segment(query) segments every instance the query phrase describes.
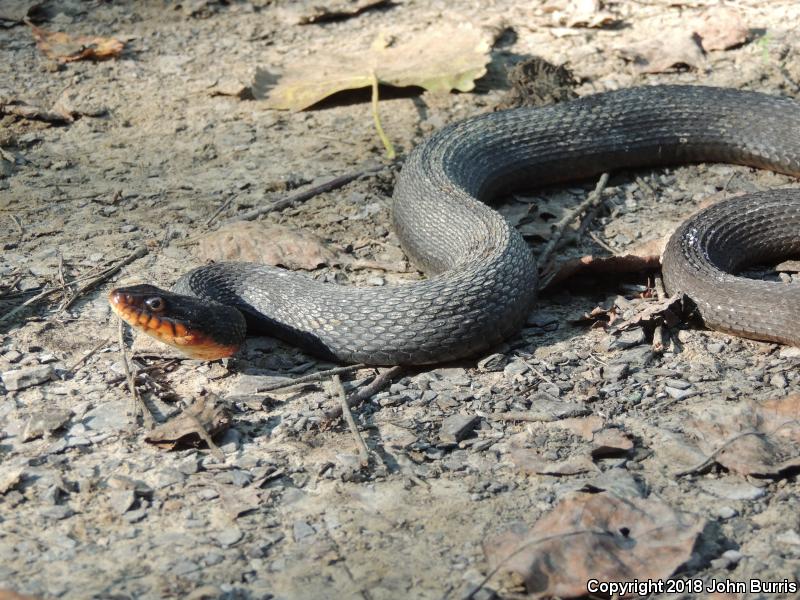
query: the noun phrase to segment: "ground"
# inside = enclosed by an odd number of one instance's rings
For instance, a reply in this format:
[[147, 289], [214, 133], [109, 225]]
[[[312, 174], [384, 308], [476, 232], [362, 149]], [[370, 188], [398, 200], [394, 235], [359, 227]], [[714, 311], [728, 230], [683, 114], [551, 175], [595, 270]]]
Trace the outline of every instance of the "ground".
[[[800, 352], [705, 330], [696, 322], [675, 324], [663, 349], [651, 341], [652, 327], [621, 332], [578, 319], [598, 305], [634, 311], [652, 277], [643, 275], [604, 285], [584, 278], [542, 296], [524, 331], [487, 357], [407, 372], [356, 410], [354, 418], [374, 456], [364, 468], [346, 423], [323, 427], [324, 413], [337, 403], [328, 379], [286, 392], [260, 392], [267, 384], [335, 367], [270, 339], [254, 339], [237, 359], [207, 364], [173, 358], [136, 338], [133, 348], [141, 390], [158, 421], [213, 393], [230, 407], [230, 427], [216, 438], [224, 462], [203, 444], [170, 450], [146, 442], [147, 428], [131, 415], [117, 328], [105, 296], [114, 285], [145, 281], [168, 286], [190, 266], [198, 265], [197, 238], [253, 207], [377, 162], [386, 168], [259, 220], [315, 233], [338, 259], [314, 271], [314, 276], [344, 284], [373, 285], [420, 277], [405, 261], [390, 226], [390, 195], [403, 156], [429, 133], [454, 120], [491, 110], [506, 94], [506, 69], [533, 54], [574, 71], [579, 95], [635, 85], [666, 83], [710, 84], [800, 97], [799, 6], [794, 2], [738, 2], [748, 39], [735, 47], [691, 54], [688, 67], [647, 69], [631, 58], [631, 47], [663, 37], [662, 54], [691, 36], [691, 25], [714, 1], [606, 3], [613, 21], [590, 29], [569, 21], [568, 3], [403, 0], [333, 22], [297, 24], [303, 3], [239, 2], [46, 3], [41, 28], [78, 35], [113, 36], [127, 43], [119, 59], [58, 64], [36, 49], [29, 27], [4, 20], [0, 36], [0, 102], [68, 108], [79, 118], [56, 125], [6, 112], [0, 131], [3, 167], [0, 177], [0, 315], [60, 281], [96, 275], [144, 247], [144, 253], [60, 311], [63, 294], [51, 294], [0, 323], [0, 587], [45, 598], [463, 598], [484, 582], [473, 598], [520, 595], [519, 579], [490, 572], [491, 539], [522, 524], [530, 527], [582, 487], [660, 501], [701, 524], [702, 533], [674, 569], [688, 579], [796, 581], [800, 575], [797, 470], [753, 468], [721, 460], [691, 469], [720, 447], [704, 447], [701, 422], [716, 413], [721, 423], [748, 403], [779, 401], [798, 389]], [[249, 85], [258, 66], [277, 72], [296, 59], [342, 46], [366, 49], [381, 30], [401, 39], [440, 25], [464, 23], [495, 32], [491, 64], [473, 93], [399, 93], [380, 102], [383, 127], [398, 149], [401, 160], [388, 164], [374, 128], [367, 95], [351, 95], [299, 114], [269, 110], [262, 101], [230, 95]], [[612, 174], [602, 211], [559, 255], [620, 253], [665, 235], [700, 204], [726, 195], [792, 184], [789, 177], [721, 164]], [[586, 196], [594, 181], [510, 198], [500, 209], [513, 220], [537, 204], [558, 213]], [[579, 427], [597, 422], [613, 440], [603, 452]], [[343, 375], [347, 391], [367, 382], [377, 371], [365, 368]], [[23, 16], [27, 2], [2, 2], [0, 16]]]

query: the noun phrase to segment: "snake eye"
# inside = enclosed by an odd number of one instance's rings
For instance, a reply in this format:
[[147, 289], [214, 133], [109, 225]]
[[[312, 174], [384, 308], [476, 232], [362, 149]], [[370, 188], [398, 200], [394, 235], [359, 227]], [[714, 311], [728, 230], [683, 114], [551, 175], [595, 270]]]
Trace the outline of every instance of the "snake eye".
[[146, 306], [153, 312], [160, 312], [164, 310], [166, 304], [164, 300], [158, 296], [153, 297], [149, 298], [145, 301]]

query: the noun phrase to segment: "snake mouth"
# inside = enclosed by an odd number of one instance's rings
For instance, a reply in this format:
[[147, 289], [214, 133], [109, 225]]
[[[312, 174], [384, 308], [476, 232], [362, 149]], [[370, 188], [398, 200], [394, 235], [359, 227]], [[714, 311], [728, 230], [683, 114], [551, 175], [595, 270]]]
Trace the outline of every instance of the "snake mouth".
[[231, 356], [238, 351], [240, 343], [228, 343], [218, 340], [188, 319], [183, 319], [170, 301], [178, 296], [149, 285], [140, 285], [113, 289], [109, 294], [109, 303], [114, 313], [133, 328], [181, 351], [189, 357], [204, 360], [214, 360]]

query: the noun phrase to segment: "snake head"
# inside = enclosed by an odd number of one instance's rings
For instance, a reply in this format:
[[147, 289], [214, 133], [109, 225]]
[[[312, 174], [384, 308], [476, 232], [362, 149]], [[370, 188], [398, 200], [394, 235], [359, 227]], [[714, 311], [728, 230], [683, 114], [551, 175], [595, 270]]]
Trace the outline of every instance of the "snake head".
[[114, 313], [134, 328], [180, 350], [189, 357], [205, 360], [213, 360], [231, 356], [237, 352], [245, 337], [246, 325], [244, 317], [237, 309], [212, 301], [173, 293], [151, 285], [144, 284], [113, 289], [109, 294], [109, 302]]

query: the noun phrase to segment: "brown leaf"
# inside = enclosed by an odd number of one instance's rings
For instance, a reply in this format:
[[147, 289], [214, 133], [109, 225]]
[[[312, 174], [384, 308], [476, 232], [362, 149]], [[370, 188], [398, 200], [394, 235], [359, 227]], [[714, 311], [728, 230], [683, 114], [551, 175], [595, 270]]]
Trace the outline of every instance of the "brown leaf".
[[549, 513], [538, 520], [532, 529], [504, 533], [484, 542], [484, 551], [491, 565], [517, 574], [523, 578], [528, 592], [534, 598], [584, 596], [587, 592], [587, 580], [592, 579], [621, 582], [651, 579], [665, 579], [690, 558], [696, 538], [705, 524], [699, 516], [676, 511], [661, 500], [630, 497], [623, 500], [609, 493], [590, 494], [578, 493], [566, 497]]
[[694, 30], [701, 38], [702, 47], [707, 51], [718, 50], [726, 50], [743, 44], [748, 40], [749, 31], [739, 11], [731, 7], [721, 6], [714, 6], [703, 12], [695, 21]]
[[604, 426], [604, 420], [600, 417], [596, 415], [591, 416], [562, 419], [557, 421], [553, 421], [550, 425], [556, 427], [566, 429], [588, 441], [592, 440], [596, 432], [601, 430]]
[[48, 57], [63, 63], [86, 59], [95, 60], [105, 60], [119, 56], [124, 48], [124, 43], [114, 38], [83, 36], [74, 37], [64, 32], [51, 32], [40, 28], [28, 22], [36, 42], [37, 47]]
[[685, 430], [691, 440], [703, 454], [727, 469], [743, 475], [768, 476], [778, 476], [784, 471], [800, 466], [800, 394], [793, 394], [784, 398], [760, 403], [753, 401], [743, 401], [733, 405], [726, 402], [705, 403], [692, 406], [690, 410], [691, 416], [686, 422]]
[[636, 273], [646, 271], [654, 271], [660, 268], [660, 256], [656, 254], [642, 255], [630, 254], [601, 257], [590, 255], [562, 262], [546, 272], [542, 274], [543, 284], [543, 289], [551, 288], [575, 276], [589, 274], [621, 274]]
[[197, 437], [204, 439], [227, 429], [230, 423], [230, 416], [226, 403], [214, 395], [210, 394], [206, 396], [197, 398], [194, 403], [177, 416], [156, 427], [145, 436], [145, 440], [165, 448], [172, 449], [179, 443], [190, 437]]
[[681, 66], [701, 70], [706, 68], [706, 60], [702, 49], [699, 45], [697, 35], [682, 29], [662, 33], [649, 39], [619, 49], [623, 58], [632, 62], [641, 73], [659, 73], [673, 70]]
[[564, 461], [554, 461], [546, 459], [535, 449], [515, 447], [511, 449], [509, 453], [511, 459], [515, 466], [522, 471], [529, 474], [564, 475], [573, 475], [581, 473], [596, 471], [597, 468], [588, 456], [574, 454]]
[[603, 429], [593, 434], [591, 456], [595, 459], [623, 455], [630, 451], [633, 447], [633, 443], [628, 434], [621, 429], [612, 427]]
[[470, 26], [434, 28], [400, 44], [392, 45], [379, 38], [370, 50], [363, 50], [357, 53], [344, 53], [331, 48], [308, 60], [289, 67], [273, 88], [274, 76], [263, 70], [258, 71], [252, 88], [255, 99], [266, 98], [268, 107], [278, 109], [303, 110], [337, 92], [371, 86], [374, 76], [382, 84], [400, 87], [418, 86], [434, 92], [469, 91], [474, 88], [474, 81], [486, 73], [490, 47], [486, 34]]
[[290, 228], [281, 225], [241, 221], [232, 223], [206, 235], [200, 240], [195, 253], [201, 260], [210, 261], [226, 260], [252, 262], [294, 269], [312, 270], [320, 266], [329, 265], [336, 262], [335, 256], [324, 244], [320, 238], [309, 232]]

